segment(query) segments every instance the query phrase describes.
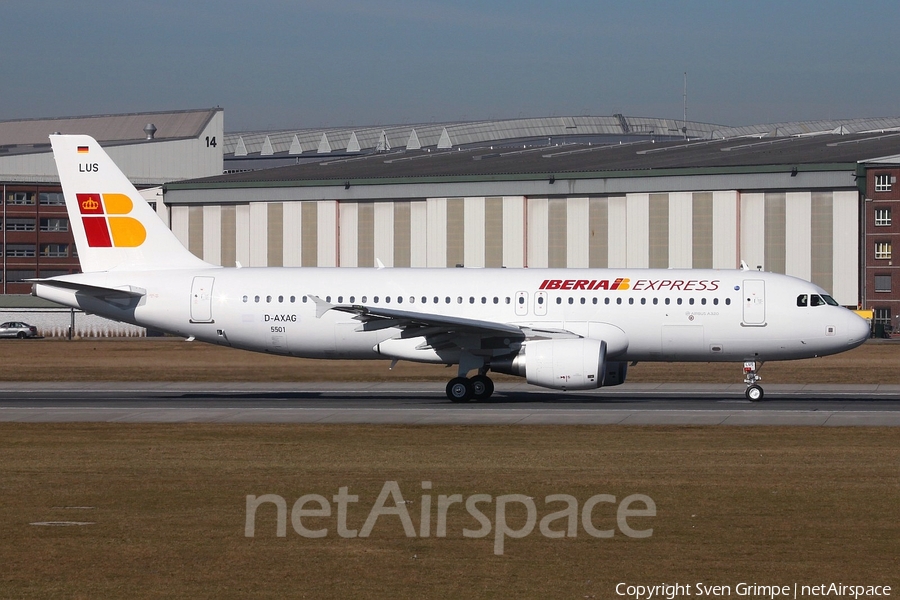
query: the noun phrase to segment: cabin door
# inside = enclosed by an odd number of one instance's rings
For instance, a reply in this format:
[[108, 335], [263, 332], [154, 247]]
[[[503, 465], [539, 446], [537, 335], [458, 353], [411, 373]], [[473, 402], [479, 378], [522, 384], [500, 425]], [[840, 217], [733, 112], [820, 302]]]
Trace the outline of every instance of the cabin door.
[[190, 321], [194, 323], [210, 323], [214, 322], [212, 315], [212, 291], [214, 283], [214, 277], [198, 276], [193, 278], [191, 293]]
[[764, 280], [743, 280], [743, 324], [751, 326], [764, 326], [766, 321], [765, 306], [765, 284]]

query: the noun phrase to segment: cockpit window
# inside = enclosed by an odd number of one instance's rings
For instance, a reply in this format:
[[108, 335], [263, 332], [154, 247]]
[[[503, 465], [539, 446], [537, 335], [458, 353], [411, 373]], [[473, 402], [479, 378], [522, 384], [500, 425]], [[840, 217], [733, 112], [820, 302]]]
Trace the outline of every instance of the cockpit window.
[[817, 306], [826, 305], [825, 301], [821, 296], [817, 294], [813, 294], [812, 296], [811, 294], [811, 300], [810, 305], [813, 306]]
[[797, 296], [797, 306], [800, 307], [806, 307], [808, 304], [808, 295], [804, 294]]
[[839, 304], [834, 298], [829, 295], [822, 295], [823, 298], [828, 305], [835, 306], [839, 306]]

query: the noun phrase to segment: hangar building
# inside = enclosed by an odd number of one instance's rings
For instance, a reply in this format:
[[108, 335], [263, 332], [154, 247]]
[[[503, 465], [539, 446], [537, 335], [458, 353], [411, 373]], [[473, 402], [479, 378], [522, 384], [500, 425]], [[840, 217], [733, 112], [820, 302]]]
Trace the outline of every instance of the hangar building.
[[[386, 129], [375, 135], [375, 148], [367, 152], [358, 132], [352, 132], [342, 153], [308, 143], [318, 135], [309, 131], [306, 144], [297, 134], [230, 135], [226, 143], [225, 164], [253, 155], [253, 139], [260, 151], [257, 160], [293, 162], [287, 166], [256, 170], [231, 169], [222, 176], [166, 184], [164, 191], [173, 229], [193, 252], [216, 264], [365, 267], [381, 264], [399, 267], [578, 267], [737, 268], [743, 259], [750, 267], [789, 274], [815, 281], [847, 306], [875, 305], [883, 300], [864, 279], [866, 253], [860, 251], [865, 230], [862, 198], [867, 198], [867, 164], [883, 169], [883, 160], [900, 152], [900, 133], [887, 130], [900, 125], [897, 120], [786, 124], [737, 131], [706, 127], [706, 139], [676, 139], [678, 127], [667, 127], [668, 136], [647, 135], [630, 142], [621, 124], [585, 135], [619, 135], [614, 143], [585, 143], [581, 135], [597, 118], [570, 118], [579, 136], [563, 121], [558, 126], [534, 120], [515, 137], [455, 142], [449, 126], [427, 138], [410, 126], [393, 139]], [[335, 147], [336, 133], [319, 132], [319, 141]], [[890, 259], [878, 258], [873, 269], [891, 268]], [[420, 141], [418, 150], [397, 143], [397, 139]]]
[[732, 128], [706, 124], [630, 117], [574, 117], [344, 129], [224, 133], [222, 108], [0, 123], [0, 179], [4, 187], [4, 291], [27, 294], [28, 286], [16, 280], [78, 270], [59, 195], [58, 181], [45, 136], [52, 131], [89, 133], [98, 139], [151, 201], [186, 246], [203, 259], [221, 265], [374, 267], [379, 261], [387, 266], [494, 267], [738, 267], [740, 263], [810, 279], [832, 293], [842, 304], [875, 309], [876, 319], [888, 327], [900, 318], [900, 290], [893, 286], [892, 241], [899, 233], [890, 212], [900, 198], [895, 180], [900, 171], [900, 118], [774, 124]]

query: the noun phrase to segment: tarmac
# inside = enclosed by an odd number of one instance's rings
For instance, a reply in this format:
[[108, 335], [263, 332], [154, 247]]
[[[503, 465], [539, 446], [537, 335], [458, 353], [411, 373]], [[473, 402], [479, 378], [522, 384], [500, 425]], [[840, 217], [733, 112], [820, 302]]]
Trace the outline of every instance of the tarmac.
[[774, 384], [765, 386], [765, 400], [754, 403], [745, 400], [743, 384], [629, 384], [585, 392], [563, 392], [519, 384], [497, 384], [494, 396], [487, 401], [455, 405], [446, 398], [443, 383], [217, 383], [161, 382], [141, 383], [97, 382], [27, 383], [0, 383], [0, 422], [235, 423], [321, 423], [451, 425], [649, 425], [900, 426], [900, 385]]

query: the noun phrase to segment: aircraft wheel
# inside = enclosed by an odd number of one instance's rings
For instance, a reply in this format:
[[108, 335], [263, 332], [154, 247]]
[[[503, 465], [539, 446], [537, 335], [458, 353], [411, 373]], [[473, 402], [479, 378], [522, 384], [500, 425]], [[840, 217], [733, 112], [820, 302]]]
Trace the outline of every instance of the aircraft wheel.
[[446, 393], [449, 399], [455, 403], [462, 403], [470, 401], [474, 395], [473, 384], [467, 379], [462, 377], [458, 377], [453, 379], [447, 384]]
[[748, 387], [745, 392], [746, 398], [752, 402], [757, 402], [763, 400], [764, 394], [762, 387], [756, 384], [753, 384]]
[[494, 393], [494, 385], [491, 379], [485, 375], [476, 375], [469, 380], [473, 390], [473, 396], [476, 401], [487, 399]]

